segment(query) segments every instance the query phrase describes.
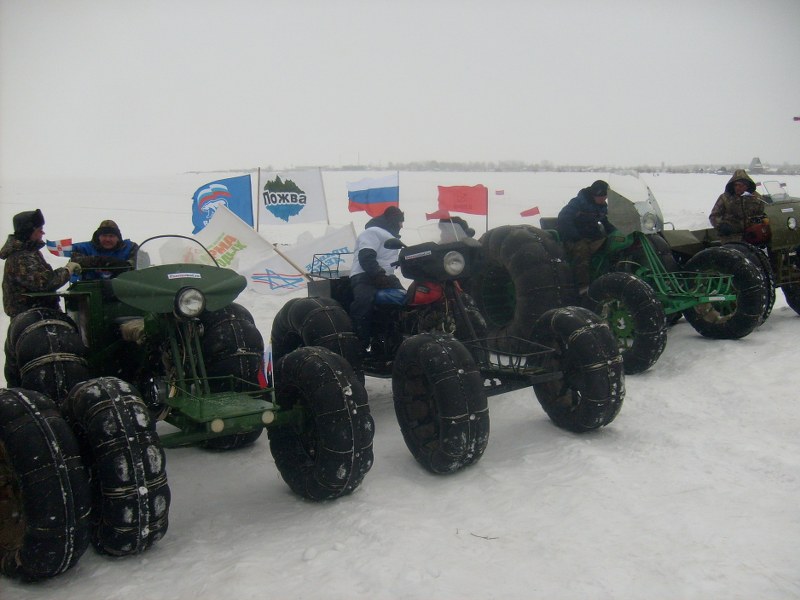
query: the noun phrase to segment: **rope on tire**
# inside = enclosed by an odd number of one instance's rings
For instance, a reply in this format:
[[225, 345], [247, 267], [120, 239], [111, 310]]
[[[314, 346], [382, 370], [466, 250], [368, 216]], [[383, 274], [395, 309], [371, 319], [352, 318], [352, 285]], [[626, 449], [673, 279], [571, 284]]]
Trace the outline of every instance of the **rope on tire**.
[[59, 362], [73, 362], [88, 367], [88, 362], [83, 358], [73, 353], [50, 353], [42, 356], [36, 359], [31, 360], [20, 369], [20, 375], [24, 375], [34, 369], [44, 365]]

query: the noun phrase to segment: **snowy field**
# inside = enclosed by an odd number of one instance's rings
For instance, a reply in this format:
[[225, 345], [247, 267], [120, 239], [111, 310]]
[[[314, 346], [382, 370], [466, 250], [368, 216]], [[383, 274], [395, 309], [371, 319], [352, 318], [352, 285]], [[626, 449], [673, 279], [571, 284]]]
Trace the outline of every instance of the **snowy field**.
[[[319, 505], [294, 496], [280, 478], [263, 435], [253, 447], [220, 455], [190, 448], [167, 451], [172, 501], [169, 532], [153, 549], [139, 556], [114, 560], [88, 550], [74, 569], [52, 580], [30, 586], [0, 578], [0, 600], [79, 599], [83, 600], [328, 599], [665, 599], [787, 599], [800, 597], [800, 415], [797, 343], [800, 321], [780, 294], [766, 324], [741, 341], [718, 341], [701, 338], [684, 320], [670, 330], [666, 351], [650, 372], [626, 378], [627, 396], [619, 417], [603, 430], [579, 436], [553, 427], [529, 389], [490, 398], [491, 438], [481, 462], [456, 475], [436, 477], [420, 468], [406, 449], [394, 417], [389, 380], [366, 379], [375, 426], [375, 464], [355, 494]], [[39, 207], [45, 212], [47, 238], [87, 240], [102, 219], [114, 218], [125, 236], [140, 241], [153, 234], [191, 233], [190, 197], [198, 186], [229, 174], [193, 174], [143, 181], [4, 181], [0, 190], [0, 237], [10, 234], [12, 214]], [[487, 185], [490, 196], [489, 227], [521, 222], [538, 225], [538, 217], [521, 219], [519, 211], [538, 205], [544, 216], [553, 216], [580, 189], [599, 177], [624, 186], [614, 175], [595, 173], [400, 173], [400, 185], [407, 226], [419, 225], [436, 206], [436, 185]], [[644, 175], [668, 220], [680, 228], [701, 228], [728, 175]], [[324, 172], [331, 224], [353, 223], [360, 232], [368, 217], [347, 212], [345, 184], [371, 173]], [[240, 297], [267, 338], [276, 312], [290, 296], [266, 296], [248, 292]], [[289, 229], [262, 233], [271, 241], [289, 241]], [[466, 217], [479, 234], [487, 228], [483, 217]], [[779, 177], [800, 196], [800, 177]], [[0, 336], [4, 336], [9, 320], [2, 315]]]

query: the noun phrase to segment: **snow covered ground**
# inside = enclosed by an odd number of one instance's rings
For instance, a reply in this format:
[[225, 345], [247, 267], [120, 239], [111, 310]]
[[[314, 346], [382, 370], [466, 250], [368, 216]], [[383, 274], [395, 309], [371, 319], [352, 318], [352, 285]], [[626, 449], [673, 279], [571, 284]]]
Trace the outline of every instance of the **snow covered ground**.
[[[405, 447], [395, 419], [389, 381], [367, 378], [367, 388], [376, 425], [374, 466], [353, 495], [320, 505], [295, 497], [281, 480], [263, 436], [253, 447], [221, 455], [194, 449], [168, 450], [168, 475], [173, 497], [168, 535], [144, 555], [115, 560], [88, 551], [73, 570], [52, 580], [30, 586], [0, 578], [0, 600], [82, 599], [127, 600], [351, 598], [742, 599], [800, 598], [800, 456], [797, 341], [800, 336], [800, 320], [779, 294], [773, 313], [764, 325], [741, 341], [718, 341], [701, 338], [684, 320], [670, 330], [666, 351], [650, 372], [626, 378], [627, 396], [619, 417], [605, 429], [584, 436], [553, 427], [529, 389], [490, 398], [491, 438], [481, 462], [453, 476], [436, 477], [419, 467]], [[190, 196], [199, 185], [226, 175], [207, 174], [141, 181], [69, 181], [3, 182], [0, 191], [0, 236], [5, 239], [15, 212], [41, 207], [48, 238], [88, 239], [102, 219], [114, 218], [125, 236], [140, 241], [151, 234], [191, 232]], [[538, 205], [544, 216], [553, 216], [579, 189], [609, 174], [581, 173], [403, 173], [399, 176], [407, 226], [419, 225], [436, 204], [436, 185], [486, 185], [490, 191], [489, 226], [539, 220], [519, 218], [519, 211]], [[702, 228], [727, 175], [644, 175], [668, 219], [681, 228]], [[331, 222], [362, 228], [367, 216], [347, 213], [345, 184], [369, 173], [324, 172]], [[273, 315], [289, 297], [245, 293], [239, 300], [253, 312], [263, 336], [268, 337]], [[796, 194], [800, 194], [800, 177], [781, 177]], [[479, 235], [486, 227], [482, 217], [466, 217]], [[4, 336], [9, 320], [2, 316], [0, 334]]]

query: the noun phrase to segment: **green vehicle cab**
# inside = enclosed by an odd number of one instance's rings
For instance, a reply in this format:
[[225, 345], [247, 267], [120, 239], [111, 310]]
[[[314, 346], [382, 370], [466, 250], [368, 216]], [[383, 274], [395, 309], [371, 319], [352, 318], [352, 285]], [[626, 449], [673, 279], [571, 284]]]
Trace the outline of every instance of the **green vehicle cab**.
[[284, 480], [297, 495], [314, 500], [334, 499], [357, 489], [372, 464], [373, 423], [363, 386], [344, 359], [321, 347], [304, 347], [283, 357], [275, 366], [274, 383], [264, 378], [264, 342], [250, 312], [234, 301], [246, 287], [245, 277], [219, 266], [209, 252], [195, 239], [175, 235], [150, 238], [141, 243], [135, 268], [120, 271], [107, 278], [92, 279], [90, 270], [61, 293], [67, 310], [31, 309], [12, 319], [5, 348], [8, 389], [0, 390], [0, 499], [0, 573], [30, 581], [51, 577], [72, 568], [90, 543], [101, 553], [120, 557], [143, 552], [166, 533], [171, 494], [167, 480], [165, 448], [194, 445], [219, 452], [253, 444], [266, 429], [272, 456]]

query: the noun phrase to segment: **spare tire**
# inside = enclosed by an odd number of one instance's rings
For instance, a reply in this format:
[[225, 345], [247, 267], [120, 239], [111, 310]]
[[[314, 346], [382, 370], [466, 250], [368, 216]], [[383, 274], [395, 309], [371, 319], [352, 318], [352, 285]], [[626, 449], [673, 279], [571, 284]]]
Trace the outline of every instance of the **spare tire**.
[[551, 309], [577, 303], [577, 293], [571, 269], [565, 258], [563, 247], [548, 233], [530, 225], [507, 225], [489, 230], [480, 239], [483, 251], [484, 265], [468, 282], [469, 290], [486, 322], [489, 337], [504, 337], [511, 336], [529, 339], [535, 322], [542, 314]]
[[683, 314], [687, 321], [703, 336], [718, 339], [738, 339], [747, 335], [757, 328], [762, 321], [768, 301], [768, 282], [762, 270], [737, 250], [723, 246], [706, 248], [693, 256], [685, 265], [687, 270], [713, 275], [720, 274], [728, 274], [733, 276], [733, 285], [736, 296], [734, 301], [702, 304], [685, 310]]
[[41, 393], [19, 389], [0, 389], [0, 505], [0, 574], [29, 581], [55, 576], [74, 566], [89, 545], [91, 495], [88, 473], [82, 462], [78, 444], [71, 430], [52, 401]]
[[662, 305], [652, 288], [636, 276], [621, 272], [612, 272], [601, 276], [590, 284], [587, 295], [588, 307], [606, 323], [617, 340], [623, 358], [626, 374], [635, 374], [647, 370], [657, 361], [666, 346], [667, 338], [666, 319]]

